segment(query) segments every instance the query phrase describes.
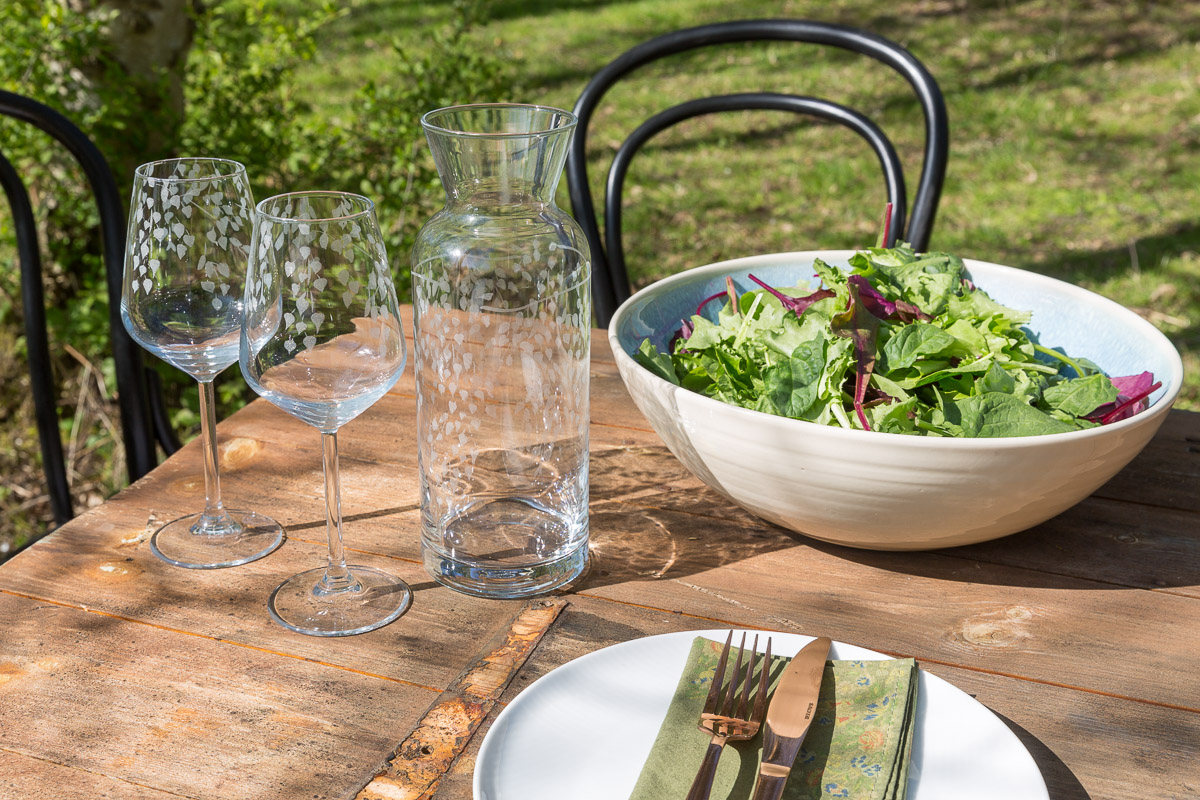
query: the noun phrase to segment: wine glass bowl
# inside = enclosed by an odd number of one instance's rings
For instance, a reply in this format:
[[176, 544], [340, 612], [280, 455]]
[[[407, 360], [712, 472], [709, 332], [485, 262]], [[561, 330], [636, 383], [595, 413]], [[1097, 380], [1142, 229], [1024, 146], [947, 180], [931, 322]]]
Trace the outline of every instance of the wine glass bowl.
[[252, 204], [244, 168], [236, 162], [219, 159], [176, 159], [143, 165], [137, 169], [131, 214], [122, 315], [131, 337], [149, 351], [198, 380], [210, 379], [237, 360], [241, 312], [241, 295], [252, 225]]
[[216, 455], [214, 377], [237, 360], [242, 320], [242, 298], [253, 220], [253, 202], [244, 166], [234, 161], [209, 158], [181, 158], [140, 165], [135, 174], [127, 242], [121, 318], [131, 337], [147, 350], [196, 379], [200, 386], [201, 434], [205, 474], [206, 502], [204, 511], [179, 518], [161, 527], [151, 539], [152, 552], [170, 564], [191, 568], [215, 568], [247, 563], [270, 553], [283, 543], [283, 529], [273, 520], [256, 512], [225, 509], [221, 496]]
[[311, 347], [300, 347], [294, 352], [285, 351], [279, 340], [267, 342], [248, 363], [247, 378], [254, 390], [280, 408], [323, 432], [335, 431], [370, 407], [389, 390], [402, 370], [405, 350], [403, 333], [398, 317], [381, 319], [359, 318], [351, 320], [353, 327], [343, 332], [334, 331], [330, 337]]
[[275, 590], [268, 604], [272, 617], [287, 628], [310, 635], [329, 636], [356, 634], [379, 627], [402, 615], [411, 601], [411, 591], [403, 581], [379, 569], [345, 564], [341, 525], [336, 432], [382, 397], [398, 381], [407, 357], [406, 345], [390, 269], [372, 202], [363, 196], [337, 192], [300, 192], [271, 197], [258, 205], [250, 268], [244, 297], [245, 313], [239, 362], [247, 382], [262, 398], [322, 432], [330, 556], [328, 566], [298, 573]]

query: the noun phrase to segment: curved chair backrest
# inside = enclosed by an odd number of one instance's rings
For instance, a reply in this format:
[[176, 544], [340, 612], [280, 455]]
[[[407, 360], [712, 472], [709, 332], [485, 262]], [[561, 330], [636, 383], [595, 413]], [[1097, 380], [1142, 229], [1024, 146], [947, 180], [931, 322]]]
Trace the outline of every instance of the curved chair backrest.
[[[104, 157], [83, 132], [63, 115], [41, 103], [7, 91], [0, 91], [0, 113], [35, 125], [64, 145], [83, 169], [98, 207], [109, 304], [109, 323], [127, 468], [131, 481], [141, 477], [156, 465], [155, 433], [168, 454], [180, 446], [169, 426], [155, 374], [144, 367], [141, 348], [128, 336], [119, 315], [126, 234], [124, 212], [115, 181]], [[0, 154], [0, 177], [12, 212], [21, 272], [22, 298], [32, 390], [44, 470], [54, 519], [60, 525], [73, 516], [57, 414], [42, 285], [42, 273], [34, 216], [25, 185], [11, 163]]]
[[[672, 32], [635, 46], [592, 77], [573, 109], [579, 121], [568, 157], [566, 171], [572, 208], [590, 243], [593, 265], [593, 297], [598, 324], [605, 328], [617, 306], [631, 295], [621, 236], [621, 200], [625, 176], [634, 155], [654, 135], [684, 120], [705, 114], [737, 110], [782, 110], [814, 116], [846, 126], [868, 142], [878, 157], [892, 208], [887, 245], [891, 246], [901, 236], [918, 250], [927, 249], [944, 178], [949, 149], [948, 122], [944, 100], [935, 79], [913, 55], [899, 45], [873, 33], [841, 25], [801, 20], [778, 19], [725, 22]], [[618, 81], [633, 70], [664, 57], [708, 46], [749, 41], [792, 41], [831, 46], [865, 55], [894, 69], [913, 87], [922, 108], [925, 124], [925, 144], [922, 171], [906, 228], [906, 191], [903, 172], [894, 147], [878, 126], [858, 112], [825, 99], [774, 93], [733, 94], [704, 98], [677, 105], [648, 119], [621, 144], [610, 168], [606, 184], [603, 238], [588, 182], [586, 157], [588, 126], [602, 97]]]

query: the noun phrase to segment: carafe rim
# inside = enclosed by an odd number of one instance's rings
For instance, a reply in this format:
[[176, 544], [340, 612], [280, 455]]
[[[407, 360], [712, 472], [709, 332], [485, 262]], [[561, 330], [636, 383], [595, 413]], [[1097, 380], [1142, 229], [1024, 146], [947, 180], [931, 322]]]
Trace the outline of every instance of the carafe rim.
[[[429, 133], [474, 139], [515, 139], [540, 137], [559, 134], [573, 130], [578, 125], [578, 118], [574, 113], [554, 106], [539, 104], [532, 104], [496, 102], [492, 103], [474, 103], [449, 106], [427, 111], [420, 119], [421, 127]], [[498, 132], [466, 131], [437, 124], [433, 120], [434, 116], [448, 113], [489, 108], [549, 112], [562, 117], [562, 124], [553, 127], [524, 131], [502, 131]]]

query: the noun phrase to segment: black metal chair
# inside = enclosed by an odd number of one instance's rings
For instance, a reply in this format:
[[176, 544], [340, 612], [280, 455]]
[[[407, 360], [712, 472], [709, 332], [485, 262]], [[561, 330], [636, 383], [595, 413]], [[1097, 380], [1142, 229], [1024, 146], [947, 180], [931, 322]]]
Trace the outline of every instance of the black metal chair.
[[[156, 440], [169, 455], [181, 446], [168, 421], [157, 374], [145, 366], [141, 348], [127, 335], [119, 315], [126, 234], [124, 209], [112, 174], [105, 158], [85, 134], [66, 117], [41, 103], [13, 93], [0, 90], [0, 113], [33, 124], [64, 145], [83, 169], [98, 207], [109, 304], [109, 324], [117, 383], [119, 409], [129, 478], [136, 481], [157, 465]], [[24, 182], [10, 162], [0, 152], [0, 178], [12, 212], [21, 274], [22, 298], [32, 392], [40, 444], [51, 507], [56, 524], [62, 524], [74, 516], [58, 422], [56, 394], [52, 372], [42, 284], [42, 270], [33, 211]]]
[[[913, 55], [899, 45], [873, 33], [841, 25], [801, 20], [778, 19], [725, 22], [672, 32], [640, 44], [614, 60], [591, 79], [573, 109], [579, 121], [566, 166], [570, 198], [575, 217], [585, 231], [592, 252], [594, 308], [599, 326], [606, 327], [617, 306], [631, 295], [621, 232], [621, 202], [625, 177], [634, 155], [654, 135], [684, 120], [717, 112], [755, 110], [782, 110], [814, 116], [846, 126], [868, 142], [879, 159], [892, 208], [887, 246], [902, 237], [918, 250], [927, 249], [944, 178], [949, 149], [948, 122], [943, 96], [933, 76]], [[587, 129], [603, 96], [618, 80], [640, 67], [664, 57], [708, 46], [751, 41], [791, 41], [830, 46], [865, 55], [890, 67], [906, 79], [918, 97], [925, 119], [925, 144], [922, 171], [906, 229], [906, 191], [902, 166], [891, 142], [878, 126], [859, 112], [822, 98], [774, 93], [751, 93], [714, 96], [682, 103], [653, 116], [634, 131], [619, 147], [608, 172], [604, 206], [604, 232], [602, 236], [587, 177]]]

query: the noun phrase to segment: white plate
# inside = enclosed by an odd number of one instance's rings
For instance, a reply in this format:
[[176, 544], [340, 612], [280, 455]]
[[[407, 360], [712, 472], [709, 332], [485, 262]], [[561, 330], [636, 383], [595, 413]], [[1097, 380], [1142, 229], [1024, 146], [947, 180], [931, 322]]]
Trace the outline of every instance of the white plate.
[[[475, 800], [625, 800], [630, 794], [668, 708], [693, 639], [698, 635], [723, 642], [728, 630], [680, 632], [643, 638], [604, 648], [566, 664], [535, 681], [499, 714], [480, 747], [474, 774]], [[1047, 788], [1033, 759], [1011, 730], [987, 708], [951, 684], [921, 670], [908, 796], [909, 800], [1047, 800]], [[880, 660], [888, 657], [860, 647], [834, 642], [831, 659]], [[772, 633], [774, 653], [793, 654], [813, 638], [794, 634]]]

